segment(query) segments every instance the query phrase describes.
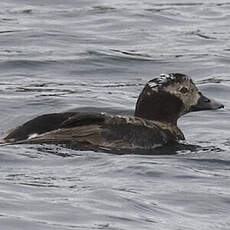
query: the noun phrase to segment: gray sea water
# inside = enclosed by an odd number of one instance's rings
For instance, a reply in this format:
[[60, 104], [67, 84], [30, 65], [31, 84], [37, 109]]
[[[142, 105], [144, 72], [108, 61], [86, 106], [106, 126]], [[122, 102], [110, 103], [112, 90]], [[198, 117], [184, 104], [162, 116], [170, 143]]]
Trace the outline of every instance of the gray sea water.
[[160, 1], [152, 0], [51, 0], [0, 0], [0, 136], [6, 135], [11, 129], [40, 114], [66, 111], [76, 109], [96, 110], [95, 108], [108, 110], [133, 111], [139, 93], [146, 81], [162, 73], [179, 72], [191, 75], [198, 86], [206, 95], [222, 102], [225, 106], [223, 110], [191, 113], [180, 119], [179, 125], [186, 137], [188, 143], [203, 146], [198, 150], [179, 151], [174, 155], [166, 151], [164, 155], [118, 155], [88, 151], [77, 151], [50, 145], [23, 145], [0, 147], [0, 229], [9, 230], [46, 230], [101, 229], [122, 230], [139, 229], [176, 230], [228, 230], [230, 225], [230, 109], [230, 1], [224, 0], [164, 0]]

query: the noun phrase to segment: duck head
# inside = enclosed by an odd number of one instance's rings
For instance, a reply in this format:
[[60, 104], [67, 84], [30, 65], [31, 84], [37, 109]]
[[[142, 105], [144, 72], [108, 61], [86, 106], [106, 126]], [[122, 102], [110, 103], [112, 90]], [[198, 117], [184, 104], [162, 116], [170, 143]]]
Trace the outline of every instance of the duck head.
[[151, 80], [146, 84], [144, 88], [140, 94], [136, 104], [135, 115], [136, 116], [150, 120], [165, 122], [171, 122], [175, 124], [177, 123], [177, 119], [184, 114], [194, 111], [210, 110], [214, 110], [225, 107], [223, 105], [215, 101], [204, 96], [199, 90], [193, 82], [191, 78], [186, 75], [178, 73], [171, 73], [169, 74], [163, 74], [158, 77]]

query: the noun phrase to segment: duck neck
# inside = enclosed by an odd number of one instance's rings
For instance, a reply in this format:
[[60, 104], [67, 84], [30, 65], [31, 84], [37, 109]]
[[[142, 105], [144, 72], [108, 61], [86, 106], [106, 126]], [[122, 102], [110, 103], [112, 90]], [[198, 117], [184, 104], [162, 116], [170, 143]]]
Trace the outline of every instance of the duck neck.
[[177, 121], [181, 114], [181, 112], [184, 108], [182, 100], [181, 100], [177, 97], [176, 96], [164, 91], [157, 92], [153, 91], [150, 87], [146, 86], [145, 86], [138, 99], [136, 104], [135, 115], [136, 116], [146, 119], [160, 122], [165, 123], [170, 123], [176, 125], [177, 125]]
[[182, 132], [178, 127], [177, 124], [175, 124], [171, 122], [154, 121], [153, 121], [155, 124], [166, 132], [168, 133], [171, 138], [171, 139], [176, 140], [185, 140], [184, 134]]

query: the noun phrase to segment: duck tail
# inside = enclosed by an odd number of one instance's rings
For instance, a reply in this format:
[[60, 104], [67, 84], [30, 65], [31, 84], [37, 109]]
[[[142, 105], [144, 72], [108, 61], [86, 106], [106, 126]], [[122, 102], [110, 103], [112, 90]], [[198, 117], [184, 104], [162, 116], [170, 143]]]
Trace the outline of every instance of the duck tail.
[[6, 145], [11, 143], [9, 142], [8, 141], [4, 139], [0, 139], [0, 146]]

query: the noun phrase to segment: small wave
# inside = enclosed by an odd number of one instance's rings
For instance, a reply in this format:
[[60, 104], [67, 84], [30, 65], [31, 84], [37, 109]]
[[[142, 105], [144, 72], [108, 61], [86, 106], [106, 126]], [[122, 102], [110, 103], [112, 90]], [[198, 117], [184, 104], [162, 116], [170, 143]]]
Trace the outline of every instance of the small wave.
[[115, 60], [113, 59], [120, 60], [124, 60], [128, 61], [132, 60], [143, 61], [150, 61], [163, 63], [168, 62], [164, 60], [166, 59], [156, 59], [154, 58], [150, 55], [142, 53], [139, 53], [135, 51], [124, 51], [115, 49], [111, 49], [108, 51], [89, 50], [87, 53], [92, 56], [104, 57], [107, 59], [109, 58]]
[[45, 65], [47, 65], [52, 63], [56, 63], [56, 61], [54, 60], [43, 60], [21, 59], [16, 59], [12, 60], [5, 60], [0, 62], [1, 65], [4, 65], [5, 68], [11, 68], [9, 67], [18, 68], [24, 68], [28, 67], [30, 68], [35, 67], [39, 67]]
[[7, 21], [5, 22], [10, 21], [17, 21], [17, 19], [11, 18], [1, 18], [0, 21]]
[[136, 56], [137, 57], [152, 58], [151, 55], [150, 55], [143, 53], [138, 53], [138, 52], [134, 50], [128, 51], [124, 51], [116, 49], [111, 49], [111, 51], [112, 51], [126, 55], [134, 56], [135, 57]]
[[187, 33], [190, 35], [194, 35], [204, 39], [212, 40], [216, 40], [218, 38], [210, 36], [205, 34], [199, 30], [196, 31], [194, 31]]
[[209, 78], [198, 81], [198, 84], [215, 83], [220, 83], [224, 81], [230, 81], [230, 80], [226, 80], [216, 77], [212, 77], [210, 78]]
[[200, 162], [205, 162], [207, 166], [208, 163], [210, 167], [210, 164], [212, 164], [216, 166], [220, 166], [221, 169], [223, 169], [223, 166], [228, 166], [229, 168], [230, 164], [230, 161], [228, 160], [223, 160], [216, 158], [215, 160], [214, 158], [210, 159], [196, 159], [192, 158], [194, 159], [189, 159], [189, 161]]
[[230, 82], [229, 76], [215, 76], [217, 77], [213, 77], [207, 78], [197, 81], [198, 84], [206, 84], [211, 83], [218, 84], [226, 82]]
[[97, 5], [99, 6], [93, 6], [91, 10], [92, 11], [95, 13], [103, 13], [110, 12], [116, 10], [116, 8], [109, 6]]
[[156, 3], [153, 5], [160, 6], [200, 6], [206, 4], [204, 3], [196, 3], [193, 2], [189, 3]]
[[129, 87], [143, 86], [146, 84], [144, 83], [112, 83], [108, 84], [104, 84], [103, 87], [108, 88], [114, 88]]
[[1, 32], [0, 30], [0, 34], [4, 34], [13, 33], [23, 32], [23, 30], [2, 30]]
[[13, 14], [32, 14], [34, 11], [34, 9], [30, 8], [23, 8], [19, 9], [21, 8], [18, 8], [9, 10], [8, 9], [8, 13]]

